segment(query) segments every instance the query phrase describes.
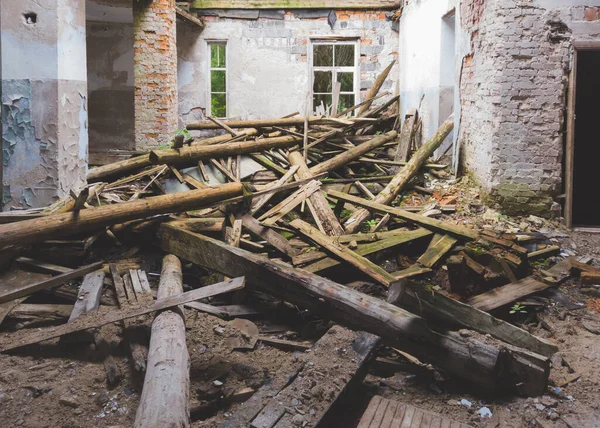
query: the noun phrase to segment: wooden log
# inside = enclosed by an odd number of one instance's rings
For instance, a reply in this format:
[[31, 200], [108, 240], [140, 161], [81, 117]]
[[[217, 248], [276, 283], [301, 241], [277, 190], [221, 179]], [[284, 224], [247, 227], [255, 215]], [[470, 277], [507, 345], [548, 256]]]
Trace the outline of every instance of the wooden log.
[[251, 141], [246, 141], [207, 146], [201, 146], [197, 145], [185, 147], [178, 149], [155, 150], [150, 153], [150, 161], [155, 164], [194, 164], [199, 160], [219, 158], [240, 154], [257, 153], [274, 148], [286, 148], [297, 144], [302, 141], [302, 138], [293, 136], [283, 136], [285, 137], [264, 138]]
[[326, 172], [331, 172], [341, 167], [371, 151], [381, 146], [397, 137], [397, 131], [390, 131], [384, 134], [374, 137], [368, 142], [363, 143], [343, 152], [340, 154], [324, 162], [318, 164], [310, 168], [310, 172], [315, 175]]
[[[291, 118], [271, 119], [249, 120], [231, 120], [223, 121], [222, 123], [231, 128], [255, 128], [276, 127], [303, 126], [305, 122], [305, 117], [293, 117]], [[188, 130], [200, 130], [219, 129], [222, 127], [212, 122], [199, 122], [185, 125]], [[324, 117], [318, 116], [307, 117], [308, 125], [331, 125], [333, 122]]]
[[323, 234], [319, 231], [300, 219], [296, 219], [289, 224], [309, 239], [324, 247], [326, 251], [330, 252], [339, 258], [349, 263], [378, 282], [389, 287], [396, 281], [394, 277], [379, 266], [367, 259], [361, 256], [348, 248], [336, 243], [333, 239]]
[[76, 332], [98, 327], [162, 310], [167, 309], [200, 299], [239, 290], [245, 287], [245, 278], [234, 278], [234, 279], [186, 292], [179, 295], [162, 299], [147, 307], [136, 307], [120, 310], [100, 311], [96, 314], [82, 316], [71, 323], [55, 327], [51, 327], [34, 331], [27, 331], [23, 330], [3, 336], [0, 342], [0, 352], [4, 352]]
[[[181, 308], [174, 308], [158, 314], [153, 322], [148, 357], [148, 367], [145, 377], [139, 406], [137, 410], [134, 426], [139, 428], [190, 427], [189, 400], [189, 356], [186, 343], [185, 318]], [[178, 258], [172, 255], [168, 255], [164, 257], [157, 297], [158, 301], [183, 294], [181, 264]]]
[[242, 215], [243, 226], [251, 232], [265, 240], [271, 245], [283, 253], [290, 257], [294, 257], [297, 253], [297, 250], [292, 247], [286, 238], [275, 231], [262, 225], [253, 217], [249, 214]]
[[27, 296], [36, 292], [56, 287], [67, 281], [79, 278], [102, 267], [102, 262], [97, 262], [92, 264], [71, 270], [67, 273], [61, 274], [37, 283], [25, 285], [20, 284], [16, 287], [0, 292], [0, 303], [8, 302], [14, 299]]
[[[142, 373], [146, 371], [148, 354], [148, 337], [147, 330], [150, 325], [148, 319], [143, 317], [136, 320], [132, 319], [123, 320], [124, 332], [129, 348], [134, 369], [138, 372]], [[111, 264], [111, 272], [113, 275], [113, 282], [117, 291], [117, 298], [121, 309], [130, 308], [136, 306], [144, 306], [151, 303], [153, 298], [149, 289], [144, 297], [136, 270], [130, 270], [130, 273], [124, 274], [122, 280]], [[126, 293], [122, 292], [126, 289]]]
[[42, 218], [27, 220], [15, 223], [0, 225], [0, 247], [14, 243], [25, 244], [48, 239], [61, 238], [67, 236], [96, 230], [106, 226], [140, 218], [161, 214], [197, 209], [215, 202], [243, 194], [243, 183], [229, 183], [221, 186], [166, 195], [153, 197], [140, 200], [86, 209], [77, 213], [69, 213], [50, 215]]
[[329, 190], [328, 195], [337, 199], [342, 199], [355, 205], [365, 207], [373, 211], [381, 213], [388, 213], [393, 216], [401, 218], [407, 221], [444, 234], [449, 234], [456, 237], [470, 241], [478, 239], [481, 235], [477, 230], [427, 217], [398, 208], [394, 208], [387, 205], [382, 204], [333, 190]]
[[434, 318], [445, 322], [454, 323], [474, 330], [484, 334], [489, 334], [507, 343], [550, 358], [559, 348], [551, 342], [533, 335], [526, 331], [476, 308], [458, 301], [441, 293], [429, 289], [421, 284], [408, 281], [404, 288], [404, 292], [395, 303], [427, 318]]
[[537, 280], [533, 275], [520, 280], [491, 290], [473, 297], [469, 299], [468, 303], [474, 307], [483, 311], [490, 311], [494, 309], [505, 305], [524, 297], [549, 288], [552, 285]]
[[[367, 93], [365, 99], [372, 99], [376, 96], [396, 62], [395, 59], [386, 69], [378, 75], [372, 86]], [[358, 112], [357, 116], [361, 117], [365, 115], [370, 107], [373, 101], [365, 103]]]
[[[322, 226], [326, 234], [332, 236], [330, 235], [338, 236], [343, 234], [343, 228], [339, 223], [328, 202], [320, 191], [316, 191], [309, 198], [317, 218], [316, 219]], [[301, 153], [297, 151], [292, 151], [287, 155], [291, 165], [298, 166], [297, 174], [300, 178], [305, 179], [314, 178], [314, 175], [308, 168]]]
[[[410, 182], [414, 176], [426, 161], [441, 144], [452, 130], [454, 126], [453, 114], [440, 126], [434, 136], [421, 147], [411, 158], [407, 164], [388, 184], [377, 196], [374, 202], [381, 204], [390, 204], [398, 195]], [[370, 212], [364, 208], [352, 214], [346, 222], [346, 228], [347, 233], [353, 233], [361, 227], [363, 221], [370, 219]]]
[[122, 176], [128, 173], [151, 165], [148, 153], [144, 155], [138, 156], [90, 169], [87, 178], [88, 182], [94, 182], [104, 180], [109, 177]]
[[212, 218], [207, 217], [203, 218], [194, 218], [173, 220], [169, 222], [174, 225], [191, 231], [203, 233], [204, 232], [222, 232], [225, 227], [225, 218], [221, 217], [216, 217]]
[[69, 318], [73, 307], [72, 305], [60, 304], [20, 304], [10, 311], [8, 315], [9, 318], [31, 317], [54, 318]]
[[163, 224], [160, 231], [161, 249], [197, 264], [232, 276], [241, 274], [246, 275], [253, 285], [277, 297], [295, 304], [313, 309], [316, 313], [350, 327], [376, 334], [393, 344], [416, 356], [437, 365], [449, 372], [481, 387], [488, 393], [522, 390], [528, 393], [543, 393], [548, 379], [549, 362], [547, 358], [501, 343], [496, 343], [473, 332], [467, 338], [454, 332], [433, 330], [418, 316], [374, 297], [359, 292], [319, 276], [238, 248], [232, 247], [217, 240]]

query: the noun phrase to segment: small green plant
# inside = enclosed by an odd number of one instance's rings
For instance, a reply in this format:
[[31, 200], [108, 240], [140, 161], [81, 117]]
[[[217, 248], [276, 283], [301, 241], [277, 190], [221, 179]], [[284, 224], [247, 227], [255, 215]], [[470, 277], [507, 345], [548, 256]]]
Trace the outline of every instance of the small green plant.
[[514, 314], [518, 313], [522, 314], [526, 314], [528, 312], [525, 310], [525, 306], [524, 306], [517, 303], [511, 307], [510, 314]]
[[175, 131], [174, 136], [181, 135], [183, 135], [186, 140], [192, 138], [188, 130], [184, 128], [183, 129], [179, 129]]
[[377, 221], [375, 219], [371, 219], [366, 222], [369, 227], [370, 228], [372, 229], [373, 228], [377, 225]]

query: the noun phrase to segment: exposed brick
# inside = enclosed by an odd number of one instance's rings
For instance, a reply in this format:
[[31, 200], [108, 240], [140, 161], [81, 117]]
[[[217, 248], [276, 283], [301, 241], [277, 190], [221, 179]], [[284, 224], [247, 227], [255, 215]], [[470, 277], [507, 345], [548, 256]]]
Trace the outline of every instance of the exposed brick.
[[584, 11], [584, 19], [587, 21], [593, 21], [598, 19], [598, 8], [596, 7], [586, 7]]
[[134, 2], [134, 48], [135, 120], [135, 136], [137, 149], [168, 144], [177, 128], [178, 120], [176, 28], [175, 0], [146, 0]]

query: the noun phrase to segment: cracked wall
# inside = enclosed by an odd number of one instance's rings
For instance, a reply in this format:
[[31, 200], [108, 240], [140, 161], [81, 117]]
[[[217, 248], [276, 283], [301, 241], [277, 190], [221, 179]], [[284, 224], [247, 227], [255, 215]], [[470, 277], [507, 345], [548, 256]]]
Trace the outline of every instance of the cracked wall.
[[[78, 0], [27, 0], [20, 2], [1, 2], [0, 29], [2, 79], [2, 145], [3, 161], [2, 184], [2, 209], [46, 206], [63, 196], [72, 188], [76, 190], [84, 184], [87, 170], [87, 93], [85, 71], [85, 2]], [[35, 19], [27, 19], [26, 14], [35, 14]]]
[[[298, 111], [304, 114], [310, 87], [309, 48], [311, 38], [338, 36], [359, 41], [359, 62], [360, 92], [363, 99], [378, 74], [398, 57], [398, 33], [383, 11], [355, 11], [335, 10], [331, 16], [336, 16], [332, 29], [327, 21], [331, 11], [315, 11], [301, 10], [287, 11], [229, 10], [225, 11], [203, 11], [206, 27], [200, 34], [188, 24], [178, 24], [178, 72], [180, 125], [204, 119], [208, 103], [208, 54], [207, 43], [212, 40], [227, 41], [229, 62], [228, 69], [228, 116], [232, 118], [248, 119], [278, 117]], [[393, 93], [397, 91], [398, 69], [396, 64], [382, 90]]]

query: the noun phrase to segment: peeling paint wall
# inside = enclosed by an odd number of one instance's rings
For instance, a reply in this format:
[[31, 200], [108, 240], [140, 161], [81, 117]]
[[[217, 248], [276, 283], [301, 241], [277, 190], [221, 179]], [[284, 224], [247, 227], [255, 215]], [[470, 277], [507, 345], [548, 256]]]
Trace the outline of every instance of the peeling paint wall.
[[6, 210], [16, 206], [21, 208], [44, 206], [63, 196], [72, 188], [76, 189], [84, 184], [87, 170], [87, 99], [85, 55], [85, 2], [81, 0], [26, 0], [19, 2], [0, 2], [0, 30], [2, 81], [1, 105], [2, 109], [3, 191], [2, 209]]
[[93, 155], [113, 150], [135, 150], [134, 101], [134, 81], [133, 70], [134, 66], [133, 51], [133, 15], [131, 4], [108, 4], [96, 1], [88, 1], [87, 14], [87, 55], [89, 110], [89, 134], [90, 162], [93, 162]]
[[[228, 117], [246, 119], [270, 117], [278, 117], [298, 111], [304, 114], [310, 88], [309, 49], [311, 38], [334, 36], [352, 38], [359, 41], [359, 61], [360, 93], [364, 96], [378, 74], [398, 57], [398, 35], [383, 11], [334, 11], [335, 21], [332, 29], [328, 23], [328, 11], [230, 11], [223, 12], [218, 16], [204, 16], [206, 27], [201, 33], [191, 31], [188, 24], [178, 23], [178, 69], [180, 125], [203, 119], [208, 105], [208, 41], [227, 41], [228, 70]], [[394, 94], [397, 88], [398, 73], [396, 65], [383, 89]], [[248, 19], [235, 18], [244, 12]]]

